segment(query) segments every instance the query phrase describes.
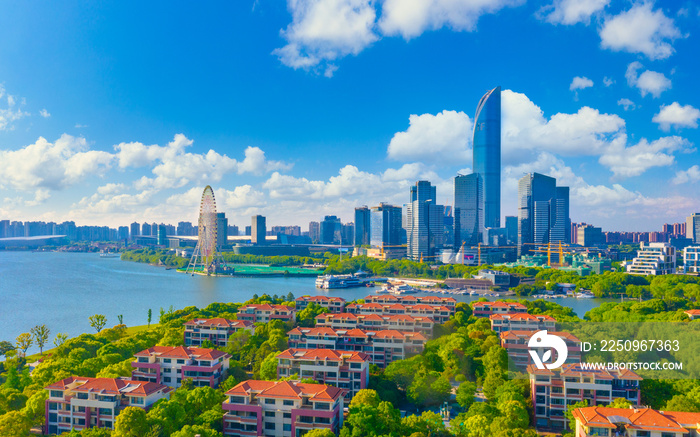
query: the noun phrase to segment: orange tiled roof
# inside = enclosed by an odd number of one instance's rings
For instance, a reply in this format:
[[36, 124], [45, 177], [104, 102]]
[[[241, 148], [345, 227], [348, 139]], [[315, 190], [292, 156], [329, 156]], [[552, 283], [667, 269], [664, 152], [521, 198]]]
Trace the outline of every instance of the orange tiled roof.
[[488, 317], [492, 320], [502, 320], [506, 319], [514, 321], [519, 320], [530, 320], [534, 321], [539, 320], [556, 322], [556, 319], [550, 316], [546, 315], [533, 315], [525, 313], [515, 313], [513, 314], [493, 314]]
[[[500, 333], [500, 337], [502, 340], [509, 339], [517, 339], [528, 338], [535, 334], [535, 333], [539, 331], [533, 330], [513, 330], [509, 331], [505, 331]], [[567, 332], [563, 332], [549, 331], [549, 334], [558, 336], [569, 340], [575, 342], [581, 341], [575, 336]]]
[[208, 359], [212, 360], [229, 355], [224, 352], [213, 349], [195, 347], [175, 346], [177, 347], [165, 346], [155, 346], [139, 352], [134, 355], [137, 357], [156, 355], [159, 357], [168, 358], [182, 358], [186, 359], [191, 357], [197, 359]]
[[162, 390], [165, 393], [172, 391], [170, 387], [152, 382], [136, 381], [126, 379], [112, 378], [102, 378], [80, 377], [72, 376], [48, 386], [44, 389], [53, 390], [64, 390], [69, 389], [73, 391], [88, 392], [95, 392], [107, 394], [114, 394], [127, 393], [131, 396], [146, 396]]
[[369, 355], [361, 352], [349, 351], [342, 351], [331, 349], [296, 349], [290, 348], [277, 355], [277, 358], [298, 359], [314, 359], [337, 360], [345, 359], [348, 361], [369, 361], [370, 359]]
[[686, 310], [685, 313], [689, 315], [698, 316], [700, 316], [700, 309], [692, 309], [690, 310]]
[[248, 380], [239, 384], [226, 392], [226, 395], [247, 395], [251, 392], [258, 392], [258, 398], [274, 398], [299, 399], [303, 397], [308, 397], [313, 401], [333, 401], [339, 398], [343, 394], [343, 390], [333, 386], [328, 385], [299, 383], [290, 381], [266, 381]]
[[185, 325], [194, 324], [201, 326], [231, 327], [246, 327], [253, 326], [252, 322], [244, 320], [232, 320], [223, 318], [201, 319], [195, 318], [185, 323]]
[[265, 311], [269, 310], [270, 311], [274, 310], [283, 311], [293, 311], [294, 309], [290, 307], [284, 305], [270, 304], [248, 304], [250, 305], [245, 305], [239, 308], [239, 312], [249, 308], [253, 308], [257, 311]]
[[[674, 412], [666, 412], [645, 408], [619, 408], [597, 407], [585, 407], [573, 410], [573, 416], [585, 426], [592, 426], [608, 428], [616, 428], [617, 424], [621, 424], [626, 428], [632, 430], [642, 430], [660, 432], [672, 432], [689, 433], [685, 426], [695, 427], [700, 421], [700, 413]], [[627, 420], [620, 422], [620, 417]]]
[[526, 309], [527, 307], [522, 304], [515, 302], [510, 302], [496, 301], [492, 302], [484, 301], [482, 302], [477, 302], [473, 303], [473, 308], [482, 307], [486, 307], [507, 308], [511, 308]]

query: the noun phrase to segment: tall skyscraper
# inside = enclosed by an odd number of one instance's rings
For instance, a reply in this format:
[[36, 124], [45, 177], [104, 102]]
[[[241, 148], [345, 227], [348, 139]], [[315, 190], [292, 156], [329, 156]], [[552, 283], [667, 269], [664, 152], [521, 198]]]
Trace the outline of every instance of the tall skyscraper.
[[354, 244], [355, 246], [368, 245], [370, 244], [370, 211], [367, 206], [355, 207], [355, 231]]
[[320, 224], [320, 242], [323, 244], [341, 244], [342, 240], [342, 226], [341, 221], [338, 217], [334, 216], [325, 216], [323, 221]]
[[162, 223], [159, 225], [157, 225], [157, 244], [162, 246], [166, 246], [167, 244], [166, 225]]
[[320, 223], [315, 221], [311, 221], [309, 224], [309, 238], [311, 239], [312, 243], [319, 243], [320, 241]]
[[478, 104], [474, 120], [473, 143], [473, 161], [474, 173], [480, 176], [483, 187], [483, 196], [479, 200], [484, 217], [481, 228], [500, 228], [501, 176], [501, 87], [499, 86], [485, 93]]
[[380, 206], [371, 207], [370, 222], [370, 244], [374, 247], [395, 246], [401, 245], [402, 234], [402, 208], [381, 202]]
[[224, 246], [228, 244], [228, 220], [223, 212], [217, 212], [217, 217], [216, 221], [217, 227], [217, 244], [220, 250]]
[[266, 244], [266, 218], [261, 215], [256, 215], [252, 217], [251, 228], [251, 243], [253, 244], [262, 245]]
[[569, 187], [556, 187], [556, 179], [537, 173], [532, 173], [524, 176], [519, 180], [518, 187], [519, 208], [518, 223], [518, 254], [522, 255], [532, 248], [526, 244], [569, 243], [571, 234], [571, 222], [569, 216]]
[[685, 225], [686, 233], [686, 238], [692, 239], [695, 244], [700, 243], [700, 213], [694, 213], [686, 219], [686, 227]]
[[454, 178], [454, 197], [455, 249], [459, 249], [463, 244], [467, 247], [475, 245], [482, 241], [483, 227], [484, 219], [482, 198], [483, 194], [482, 180], [479, 174], [474, 173], [467, 175], [459, 175]]
[[410, 200], [407, 210], [407, 224], [408, 256], [414, 260], [420, 260], [422, 256], [430, 261], [436, 254], [436, 249], [442, 246], [444, 214], [444, 206], [436, 204], [436, 188], [427, 181], [418, 181], [415, 185], [410, 187]]
[[139, 234], [140, 236], [140, 226], [138, 222], [135, 222], [130, 225], [130, 237], [133, 241]]
[[518, 216], [505, 216], [506, 240], [507, 245], [516, 245], [518, 240]]
[[139, 235], [146, 236], [151, 236], [151, 226], [149, 223], [145, 222], [144, 222], [141, 227], [141, 234]]

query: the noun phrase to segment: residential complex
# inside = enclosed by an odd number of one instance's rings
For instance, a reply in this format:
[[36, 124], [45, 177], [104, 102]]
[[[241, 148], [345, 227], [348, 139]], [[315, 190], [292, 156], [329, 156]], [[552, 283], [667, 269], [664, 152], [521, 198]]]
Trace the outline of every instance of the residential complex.
[[689, 247], [686, 247], [683, 252], [684, 273], [700, 273], [700, 246], [693, 246]]
[[345, 390], [348, 401], [360, 390], [366, 388], [369, 381], [369, 372], [370, 356], [362, 352], [327, 349], [288, 349], [277, 355], [278, 363], [278, 378], [288, 377], [296, 374], [300, 378], [311, 378], [320, 383], [332, 385]]
[[72, 376], [45, 387], [48, 392], [48, 398], [45, 403], [45, 417], [44, 434], [59, 434], [70, 431], [71, 429], [80, 430], [93, 427], [114, 429], [114, 423], [116, 418], [125, 407], [130, 406], [146, 409], [162, 398], [169, 398], [172, 388], [165, 385], [152, 382], [136, 381], [114, 378], [96, 378]]
[[394, 330], [418, 332], [422, 333], [428, 338], [432, 337], [435, 321], [428, 317], [415, 317], [401, 314], [393, 315], [362, 314], [342, 313], [336, 314], [327, 313], [316, 316], [316, 327], [327, 327], [335, 329], [349, 329]]
[[155, 346], [135, 354], [137, 360], [131, 363], [132, 368], [132, 379], [140, 381], [148, 381], [176, 388], [180, 386], [183, 379], [192, 379], [194, 386], [201, 386], [218, 387], [224, 374], [229, 366], [230, 355], [218, 350], [179, 346], [175, 347], [165, 346]]
[[264, 436], [297, 437], [310, 430], [326, 428], [337, 434], [342, 425], [344, 404], [343, 390], [330, 385], [301, 383], [286, 381], [268, 381], [246, 380], [226, 392], [227, 399], [223, 402], [224, 418], [223, 434], [227, 436]]
[[245, 320], [232, 320], [221, 318], [215, 318], [211, 319], [194, 319], [185, 323], [184, 342], [184, 346], [201, 346], [203, 342], [208, 341], [219, 347], [226, 347], [230, 336], [235, 333], [241, 330], [245, 330], [254, 333], [254, 327], [253, 322]]
[[556, 327], [556, 319], [550, 316], [544, 315], [533, 315], [525, 313], [516, 313], [514, 314], [493, 314], [489, 316], [491, 327], [494, 332], [499, 333], [514, 330], [527, 331], [554, 330]]
[[567, 426], [568, 420], [564, 415], [568, 405], [586, 400], [590, 406], [608, 405], [616, 398], [623, 398], [635, 405], [640, 403], [640, 382], [642, 378], [632, 371], [626, 370], [609, 371], [605, 370], [584, 370], [578, 364], [565, 364], [560, 368], [553, 370], [539, 370], [533, 364], [526, 367], [529, 375], [535, 418], [535, 426], [540, 429], [564, 430]]
[[298, 327], [288, 332], [288, 343], [290, 348], [315, 349], [329, 349], [362, 352], [370, 356], [370, 363], [383, 367], [394, 361], [407, 358], [417, 354], [423, 350], [428, 338], [419, 332], [413, 332], [389, 330], [333, 329], [319, 326], [312, 328], [306, 328]]
[[299, 312], [312, 303], [317, 304], [324, 308], [328, 309], [332, 313], [343, 313], [345, 306], [345, 299], [338, 297], [316, 296], [303, 296], [295, 299], [296, 312]]
[[527, 308], [525, 305], [515, 302], [511, 302], [495, 301], [491, 302], [487, 301], [475, 302], [472, 305], [473, 315], [477, 317], [488, 317], [494, 314], [527, 313]]
[[393, 304], [383, 304], [371, 302], [362, 304], [351, 304], [347, 306], [346, 311], [353, 314], [359, 315], [376, 314], [381, 316], [390, 315], [408, 315], [414, 317], [429, 317], [435, 322], [441, 324], [447, 322], [452, 314], [454, 314], [454, 310], [444, 306], [421, 304], [407, 305], [395, 303]]
[[575, 437], [609, 436], [626, 436], [635, 437], [639, 436], [658, 437], [683, 437], [698, 436], [700, 432], [700, 413], [665, 411], [660, 411], [647, 408], [618, 408], [596, 407], [588, 407], [575, 409], [572, 413], [576, 422]]
[[449, 308], [453, 313], [457, 303], [455, 299], [450, 297], [430, 296], [396, 296], [386, 294], [388, 295], [371, 295], [364, 298], [366, 304], [367, 303], [392, 304], [397, 303], [404, 305], [411, 305], [422, 304], [444, 306]]
[[694, 213], [687, 217], [685, 231], [686, 229], [686, 238], [691, 239], [694, 244], [700, 244], [700, 213]]
[[642, 242], [636, 257], [626, 267], [628, 273], [642, 275], [657, 275], [672, 274], [676, 273], [676, 249], [668, 243], [650, 243], [646, 244]]
[[[500, 333], [501, 346], [506, 349], [507, 353], [513, 364], [517, 368], [523, 370], [529, 365], [533, 363], [529, 350], [534, 350], [538, 352], [539, 356], [543, 356], [546, 348], [537, 348], [529, 349], [528, 344], [529, 340], [537, 331], [532, 330], [528, 331], [515, 330], [511, 330]], [[580, 340], [575, 336], [566, 332], [562, 332], [548, 331], [549, 334], [558, 336], [564, 340], [567, 346], [568, 353], [566, 363], [581, 363], [581, 355]]]
[[239, 308], [237, 315], [239, 320], [243, 320], [258, 323], [266, 323], [272, 320], [293, 321], [295, 318], [295, 309], [284, 305], [268, 304], [249, 304]]

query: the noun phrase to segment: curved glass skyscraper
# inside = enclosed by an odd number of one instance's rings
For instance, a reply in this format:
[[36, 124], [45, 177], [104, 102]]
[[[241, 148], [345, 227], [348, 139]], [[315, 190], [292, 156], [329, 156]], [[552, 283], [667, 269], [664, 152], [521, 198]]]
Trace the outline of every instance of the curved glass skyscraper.
[[501, 173], [501, 87], [499, 86], [487, 92], [481, 99], [476, 110], [473, 138], [473, 161], [474, 173], [479, 175], [483, 188], [483, 195], [479, 198], [480, 208], [483, 212], [484, 222], [481, 228], [500, 228], [500, 211], [501, 189], [500, 185]]

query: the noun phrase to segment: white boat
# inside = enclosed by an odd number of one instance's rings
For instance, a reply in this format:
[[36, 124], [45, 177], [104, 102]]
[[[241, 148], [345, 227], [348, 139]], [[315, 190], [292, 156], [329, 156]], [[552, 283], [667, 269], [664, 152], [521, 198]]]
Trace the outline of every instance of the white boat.
[[317, 277], [315, 284], [317, 288], [330, 289], [356, 287], [361, 285], [360, 280], [353, 275], [326, 275]]
[[115, 258], [120, 257], [120, 255], [119, 253], [107, 252], [104, 252], [100, 253], [100, 258]]

